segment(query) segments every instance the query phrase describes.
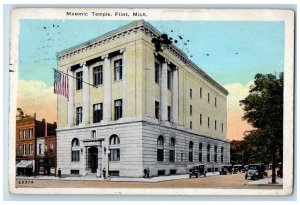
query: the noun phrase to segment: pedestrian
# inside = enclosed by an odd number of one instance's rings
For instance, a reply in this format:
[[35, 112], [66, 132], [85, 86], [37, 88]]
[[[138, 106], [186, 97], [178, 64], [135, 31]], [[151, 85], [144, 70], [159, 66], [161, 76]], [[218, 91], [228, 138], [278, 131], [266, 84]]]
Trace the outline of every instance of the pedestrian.
[[105, 180], [106, 176], [106, 169], [104, 168], [102, 172], [103, 173], [103, 177]]
[[148, 166], [147, 171], [147, 178], [150, 178], [150, 170]]
[[145, 166], [144, 173], [144, 178], [147, 178], [147, 170]]
[[58, 177], [61, 178], [61, 169], [59, 167], [58, 172]]

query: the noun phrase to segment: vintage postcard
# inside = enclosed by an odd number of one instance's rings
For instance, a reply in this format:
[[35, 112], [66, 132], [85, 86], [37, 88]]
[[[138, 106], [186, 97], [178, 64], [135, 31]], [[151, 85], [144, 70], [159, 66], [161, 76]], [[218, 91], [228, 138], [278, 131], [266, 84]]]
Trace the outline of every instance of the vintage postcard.
[[10, 44], [9, 181], [9, 192], [16, 194], [82, 194], [163, 195], [287, 195], [293, 192], [293, 156], [294, 46], [294, 12], [290, 10], [163, 9], [47, 8], [19, 8], [11, 10]]

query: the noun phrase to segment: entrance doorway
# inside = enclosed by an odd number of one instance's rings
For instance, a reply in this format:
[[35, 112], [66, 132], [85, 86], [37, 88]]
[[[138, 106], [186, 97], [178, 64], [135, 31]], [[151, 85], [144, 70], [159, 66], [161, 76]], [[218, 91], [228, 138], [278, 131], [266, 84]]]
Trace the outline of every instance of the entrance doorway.
[[98, 148], [96, 147], [90, 147], [88, 150], [88, 167], [91, 171], [91, 173], [95, 173], [97, 172], [98, 164]]

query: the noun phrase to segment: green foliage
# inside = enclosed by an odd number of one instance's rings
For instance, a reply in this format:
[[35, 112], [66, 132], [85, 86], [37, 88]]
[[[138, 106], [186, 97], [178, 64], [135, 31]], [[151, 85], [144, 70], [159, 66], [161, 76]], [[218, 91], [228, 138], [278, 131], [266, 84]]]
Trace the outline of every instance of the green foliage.
[[280, 73], [278, 79], [276, 75], [270, 74], [262, 75], [264, 74], [256, 74], [254, 84], [250, 87], [249, 94], [245, 99], [240, 101], [240, 104], [245, 112], [243, 119], [252, 125], [256, 129], [246, 133], [244, 139], [244, 149], [242, 158], [244, 163], [264, 162], [267, 163], [271, 161], [272, 157], [271, 149], [276, 149], [276, 153], [278, 150], [282, 150], [283, 138], [283, 73]]

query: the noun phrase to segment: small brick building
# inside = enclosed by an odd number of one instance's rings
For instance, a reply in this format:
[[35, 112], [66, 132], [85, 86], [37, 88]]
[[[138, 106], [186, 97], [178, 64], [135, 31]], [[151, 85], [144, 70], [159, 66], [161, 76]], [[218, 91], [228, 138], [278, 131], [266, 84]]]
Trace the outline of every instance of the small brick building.
[[51, 144], [52, 152], [49, 156], [53, 160], [54, 168], [56, 163], [56, 122], [52, 123], [47, 123], [44, 118], [42, 121], [36, 120], [36, 114], [33, 116], [17, 116], [16, 123], [16, 159], [17, 175], [25, 175], [38, 174], [37, 168], [38, 166], [37, 156], [39, 151], [37, 145], [37, 140], [41, 138], [46, 138], [45, 142], [49, 147]]

